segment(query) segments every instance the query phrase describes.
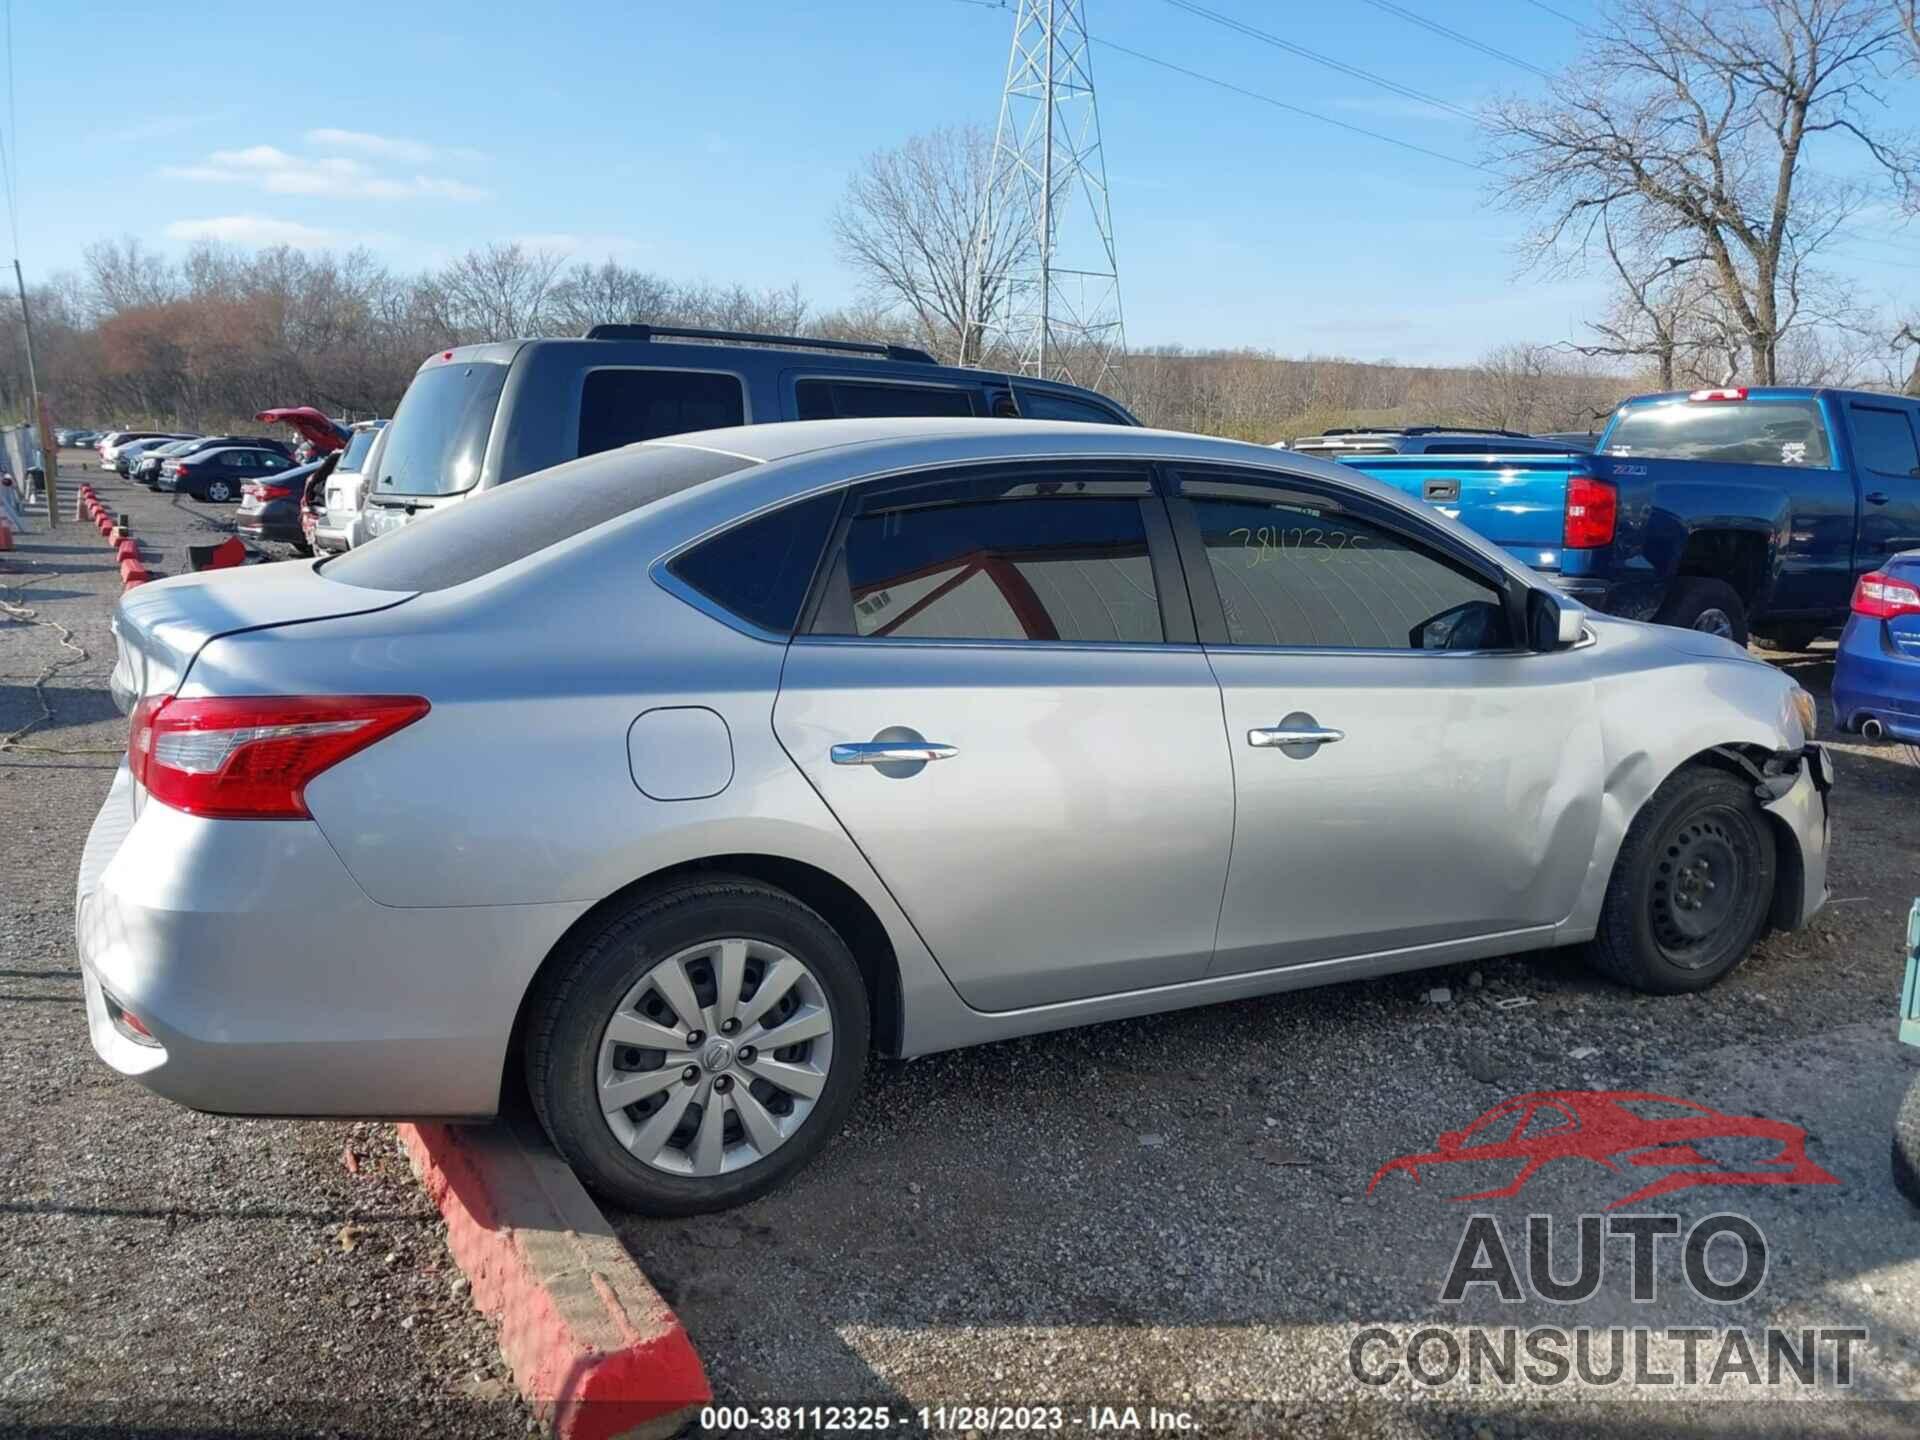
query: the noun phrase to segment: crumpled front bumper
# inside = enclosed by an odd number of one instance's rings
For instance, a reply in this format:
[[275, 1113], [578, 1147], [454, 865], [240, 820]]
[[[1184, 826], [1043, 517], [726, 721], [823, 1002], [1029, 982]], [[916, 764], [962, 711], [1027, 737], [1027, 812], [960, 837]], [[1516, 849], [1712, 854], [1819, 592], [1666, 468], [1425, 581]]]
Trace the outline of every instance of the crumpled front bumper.
[[1831, 839], [1830, 797], [1835, 777], [1830, 753], [1819, 743], [1809, 743], [1801, 753], [1798, 771], [1789, 788], [1775, 799], [1763, 801], [1764, 810], [1792, 833], [1799, 854], [1800, 883], [1779, 896], [1771, 920], [1775, 928], [1789, 930], [1802, 928], [1828, 899], [1827, 868]]

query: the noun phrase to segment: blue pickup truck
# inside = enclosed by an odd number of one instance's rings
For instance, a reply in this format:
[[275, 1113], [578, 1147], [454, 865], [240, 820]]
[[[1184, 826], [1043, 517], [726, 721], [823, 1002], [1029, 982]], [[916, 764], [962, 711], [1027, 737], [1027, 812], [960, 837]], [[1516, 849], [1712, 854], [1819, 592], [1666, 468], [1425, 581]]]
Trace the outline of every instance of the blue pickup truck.
[[1920, 547], [1920, 400], [1878, 393], [1828, 389], [1729, 387], [1635, 397], [1617, 408], [1591, 455], [1350, 455], [1341, 462], [1436, 505], [1545, 574], [1567, 593], [1597, 611], [1718, 633], [1745, 644], [1752, 633], [1781, 648], [1799, 649], [1846, 618], [1855, 580], [1903, 550]]

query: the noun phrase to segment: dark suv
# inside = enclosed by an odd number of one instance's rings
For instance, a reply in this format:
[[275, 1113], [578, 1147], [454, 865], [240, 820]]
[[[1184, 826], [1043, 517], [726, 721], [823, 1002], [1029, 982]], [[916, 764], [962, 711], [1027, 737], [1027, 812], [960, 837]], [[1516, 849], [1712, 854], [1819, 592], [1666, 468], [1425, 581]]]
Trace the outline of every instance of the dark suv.
[[596, 326], [583, 338], [517, 340], [467, 346], [435, 353], [419, 369], [389, 424], [368, 489], [366, 531], [375, 537], [433, 509], [583, 455], [681, 433], [763, 422], [882, 416], [977, 416], [1139, 424], [1125, 408], [1096, 392], [1066, 384], [941, 365], [923, 350], [903, 346], [634, 324]]
[[1282, 447], [1313, 457], [1334, 460], [1345, 456], [1402, 454], [1461, 455], [1551, 453], [1560, 454], [1591, 451], [1591, 443], [1569, 435], [1532, 435], [1508, 430], [1444, 426], [1333, 428], [1318, 435], [1300, 437]]

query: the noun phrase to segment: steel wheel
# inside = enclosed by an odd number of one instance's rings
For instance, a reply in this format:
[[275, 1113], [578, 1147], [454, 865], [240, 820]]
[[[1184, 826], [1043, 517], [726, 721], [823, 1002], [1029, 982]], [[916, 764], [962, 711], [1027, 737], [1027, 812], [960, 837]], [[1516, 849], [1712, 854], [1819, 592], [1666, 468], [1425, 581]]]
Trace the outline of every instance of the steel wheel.
[[598, 1107], [618, 1142], [641, 1163], [668, 1173], [703, 1177], [724, 1174], [755, 1164], [777, 1151], [803, 1124], [827, 1084], [833, 1057], [833, 1016], [826, 990], [805, 963], [768, 941], [728, 938], [695, 945], [657, 962], [621, 1000], [601, 1032], [596, 1069]]
[[1731, 617], [1723, 610], [1716, 607], [1711, 607], [1702, 611], [1695, 619], [1691, 628], [1729, 639], [1735, 639], [1735, 628]]
[[1723, 818], [1710, 813], [1690, 821], [1672, 837], [1657, 861], [1651, 904], [1654, 935], [1672, 963], [1690, 970], [1706, 962], [1722, 929], [1738, 907], [1747, 871], [1743, 849]]

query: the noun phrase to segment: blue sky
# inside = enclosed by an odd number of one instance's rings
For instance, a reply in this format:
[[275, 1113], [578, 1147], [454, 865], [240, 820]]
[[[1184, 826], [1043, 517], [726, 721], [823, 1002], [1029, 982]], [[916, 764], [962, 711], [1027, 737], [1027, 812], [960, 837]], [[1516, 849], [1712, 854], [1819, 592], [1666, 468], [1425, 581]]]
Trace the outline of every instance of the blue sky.
[[[681, 279], [798, 285], [823, 308], [852, 299], [855, 283], [835, 257], [827, 223], [849, 172], [865, 153], [938, 126], [995, 120], [1012, 14], [972, 0], [746, 0], [706, 4], [557, 0], [535, 5], [332, 0], [322, 20], [268, 21], [257, 5], [204, 0], [178, 6], [15, 0], [14, 27], [20, 248], [30, 279], [76, 265], [89, 242], [126, 233], [171, 251], [204, 234], [245, 244], [365, 245], [399, 268], [432, 265], [472, 245], [504, 238], [643, 266]], [[1512, 246], [1524, 222], [1489, 206], [1482, 174], [1244, 99], [1111, 50], [1095, 56], [1129, 339], [1433, 362], [1471, 359], [1500, 341], [1568, 337], [1601, 303], [1598, 281], [1516, 278]], [[1473, 158], [1470, 123], [1257, 43], [1157, 0], [1087, 0], [1089, 28], [1131, 48], [1452, 156]], [[1209, 0], [1210, 6], [1460, 106], [1542, 81], [1363, 3]], [[1575, 55], [1575, 25], [1526, 0], [1405, 0], [1421, 12], [1550, 70]], [[1859, 225], [1840, 261], [1861, 291], [1910, 308], [1920, 296], [1920, 222], [1899, 230], [1885, 219]], [[1908, 124], [1920, 123], [1920, 86], [1894, 87]], [[1593, 0], [1554, 0], [1553, 10], [1591, 16]]]

